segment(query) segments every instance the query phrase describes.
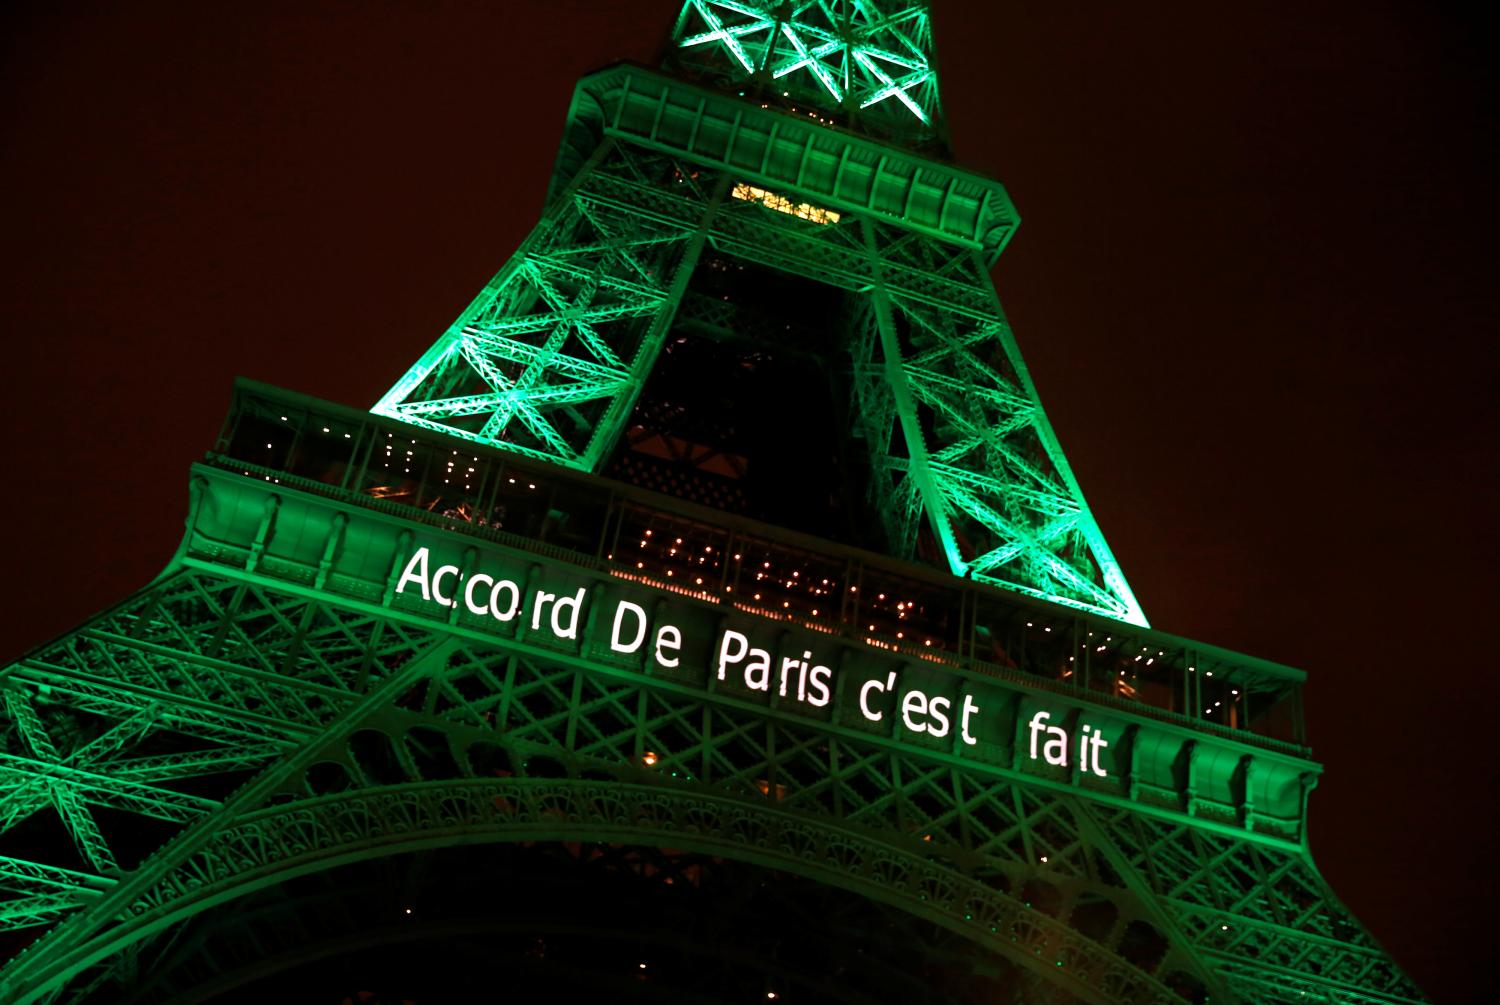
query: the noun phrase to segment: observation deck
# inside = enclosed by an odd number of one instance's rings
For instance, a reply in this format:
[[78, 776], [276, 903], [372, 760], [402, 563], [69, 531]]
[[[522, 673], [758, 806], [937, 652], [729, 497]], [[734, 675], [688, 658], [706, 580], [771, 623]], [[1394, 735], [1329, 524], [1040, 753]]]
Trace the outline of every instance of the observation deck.
[[[727, 619], [826, 642], [928, 675], [1000, 687], [1015, 698], [1010, 739], [983, 743], [972, 750], [930, 745], [1143, 807], [1198, 817], [1205, 823], [1301, 843], [1306, 794], [1318, 772], [1303, 734], [1300, 671], [1181, 638], [1031, 599], [932, 569], [776, 527], [615, 481], [412, 428], [409, 424], [242, 380], [215, 450], [194, 470], [197, 499], [183, 558], [255, 573], [429, 618], [420, 601], [392, 590], [414, 545], [395, 525], [426, 527], [459, 545], [554, 568], [627, 591], [644, 607], [678, 606], [683, 617], [722, 627]], [[1024, 708], [1070, 707], [1055, 722], [1107, 721], [1117, 745], [1115, 768], [1104, 778], [1080, 770], [1052, 771], [1026, 759]], [[635, 668], [667, 682], [713, 689], [706, 657]], [[487, 633], [501, 627], [461, 609], [437, 614], [452, 626]], [[620, 663], [602, 644], [579, 652], [590, 660]], [[473, 558], [465, 558], [460, 580], [474, 572]]]

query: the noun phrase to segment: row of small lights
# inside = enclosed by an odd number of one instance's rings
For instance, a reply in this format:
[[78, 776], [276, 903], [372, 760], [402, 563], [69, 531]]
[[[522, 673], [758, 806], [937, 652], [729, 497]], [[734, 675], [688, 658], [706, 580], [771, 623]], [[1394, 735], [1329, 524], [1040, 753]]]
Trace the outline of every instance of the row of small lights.
[[[1149, 666], [1153, 664], [1156, 659], [1165, 656], [1164, 650], [1157, 650], [1154, 656], [1146, 656], [1150, 652], [1149, 647], [1143, 646], [1141, 653], [1134, 657], [1133, 662], [1139, 663], [1145, 658], [1145, 665]], [[1106, 636], [1105, 643], [1097, 646], [1095, 652], [1104, 652], [1107, 648], [1107, 643], [1112, 642], [1112, 636]], [[1222, 706], [1222, 700], [1214, 702], [1213, 706], [1204, 708], [1205, 714], [1212, 714], [1214, 709]], [[1239, 689], [1231, 689], [1232, 701], [1240, 696]], [[1186, 668], [1191, 672], [1197, 672], [1197, 667], [1191, 665]], [[1205, 675], [1212, 678], [1215, 674], [1210, 670], [1205, 670]], [[1026, 628], [1032, 628], [1036, 627], [1034, 622], [1026, 622]], [[1050, 633], [1052, 630], [1051, 626], [1043, 626], [1044, 631]], [[1123, 676], [1127, 674], [1127, 669], [1121, 669], [1118, 675]], [[1080, 645], [1081, 649], [1087, 650], [1089, 644], [1085, 643]], [[1068, 656], [1071, 663], [1076, 660], [1076, 656]], [[1094, 632], [1088, 632], [1089, 637], [1094, 637]]]
[[[832, 592], [829, 579], [821, 579], [821, 586], [809, 586], [797, 582], [800, 578], [800, 570], [793, 570], [790, 579], [784, 581], [786, 589], [791, 589], [802, 584], [817, 596]], [[1164, 650], [1158, 650], [1154, 656], [1147, 656], [1150, 647], [1142, 647], [1142, 653], [1137, 655], [1133, 662], [1141, 662], [1144, 658], [1146, 666], [1151, 666], [1157, 658], [1164, 656]], [[909, 608], [917, 606], [913, 601], [897, 601], [898, 619], [905, 619]], [[682, 538], [675, 538], [673, 544], [668, 549], [668, 556], [675, 556], [684, 542]], [[771, 568], [771, 561], [764, 561], [762, 570], [756, 572], [757, 581], [765, 580], [767, 574], [764, 570]], [[654, 531], [648, 528], [640, 542], [640, 548], [646, 548]], [[705, 554], [698, 557], [698, 564], [703, 564], [714, 550], [712, 546], [704, 546]], [[1113, 636], [1106, 636], [1105, 643], [1095, 647], [1095, 652], [1104, 652]], [[1222, 699], [1204, 710], [1205, 714], [1213, 714], [1214, 709], [1222, 706]], [[469, 489], [468, 476], [476, 470], [470, 465], [465, 473], [464, 488]], [[389, 460], [392, 456], [392, 446], [388, 444], [386, 448], [387, 462], [385, 466], [389, 468]], [[456, 462], [450, 460], [447, 464], [447, 473], [451, 475]], [[695, 576], [694, 585], [703, 585], [703, 576]], [[886, 602], [887, 595], [883, 593], [877, 595], [877, 602]], [[759, 603], [763, 598], [761, 593], [755, 593], [752, 598]], [[896, 632], [896, 638], [904, 640], [905, 634], [904, 630]], [[850, 593], [858, 593], [858, 586], [851, 585], [848, 589]], [[637, 561], [637, 569], [645, 569], [645, 561]], [[819, 616], [820, 610], [812, 607], [811, 613], [814, 617]], [[867, 629], [872, 632], [877, 631], [877, 626], [872, 622]], [[923, 644], [930, 647], [933, 643], [930, 638], [925, 638]], [[669, 569], [665, 571], [668, 577], [674, 577], [674, 570]], [[783, 609], [790, 609], [790, 601], [783, 601]], [[1026, 622], [1027, 629], [1036, 627], [1035, 622]], [[734, 554], [733, 559], [739, 562], [742, 558], [742, 554]], [[1236, 699], [1239, 695], [1238, 689], [1232, 689], [1231, 693]], [[1044, 632], [1051, 633], [1052, 626], [1043, 626]], [[732, 592], [732, 586], [725, 584], [725, 592]], [[1128, 670], [1120, 669], [1119, 676], [1125, 676]], [[1196, 666], [1188, 666], [1189, 672], [1196, 672]], [[535, 483], [528, 483], [528, 489], [535, 489]], [[323, 433], [331, 432], [330, 427], [323, 427]], [[1080, 644], [1081, 649], [1088, 649], [1088, 643]], [[409, 449], [405, 452], [408, 458], [414, 453]], [[1205, 671], [1206, 676], [1213, 677], [1213, 671]], [[513, 485], [517, 480], [511, 476], [508, 480]], [[1069, 662], [1076, 661], [1076, 656], [1069, 656]], [[267, 449], [273, 449], [273, 444], [267, 443]], [[343, 433], [344, 438], [350, 438], [350, 433]], [[282, 421], [287, 421], [287, 416], [281, 416]], [[394, 435], [388, 433], [387, 438], [392, 439]], [[266, 475], [266, 480], [270, 481], [272, 476]], [[455, 449], [452, 456], [459, 456]], [[411, 439], [410, 444], [415, 445], [416, 441]], [[409, 473], [409, 466], [403, 470]], [[608, 557], [613, 560], [612, 552]], [[830, 587], [827, 591], [821, 587]], [[445, 485], [450, 479], [445, 478]], [[1089, 632], [1091, 638], [1095, 633]]]
[[[681, 552], [683, 557], [678, 560], [689, 566], [706, 564], [715, 551], [712, 545], [705, 545], [702, 553], [693, 560], [695, 545], [686, 543], [682, 537], [674, 537], [669, 544], [663, 544], [668, 558], [675, 557]], [[831, 596], [838, 586], [825, 577], [814, 584], [810, 577], [804, 581], [801, 576], [801, 570], [792, 570], [788, 578], [779, 580], [783, 589], [796, 589], [800, 587], [815, 596]], [[766, 559], [756, 574], [756, 582], [778, 583], [778, 578], [771, 570], [772, 563]], [[915, 600], [896, 601], [897, 620], [905, 620], [917, 607]], [[646, 528], [638, 542], [638, 547], [645, 550], [652, 542], [655, 535], [652, 529]], [[876, 603], [881, 604], [888, 602], [887, 593], [878, 593]], [[757, 602], [764, 602], [764, 593], [754, 592], [751, 598]], [[639, 560], [635, 563], [637, 570], [646, 570], [646, 560]], [[704, 581], [702, 575], [693, 575], [694, 585], [703, 585]], [[809, 611], [813, 617], [821, 616], [820, 608], [814, 607]], [[738, 562], [743, 560], [743, 554], [734, 553], [731, 560]], [[782, 608], [787, 611], [791, 606], [791, 600], [783, 600]], [[664, 574], [670, 578], [675, 576], [676, 570], [667, 569]], [[847, 592], [858, 594], [858, 586], [850, 585]], [[725, 592], [733, 593], [733, 586], [727, 583], [724, 587]], [[896, 633], [897, 639], [905, 639], [904, 629]], [[868, 631], [877, 631], [877, 626], [873, 623], [868, 626]], [[923, 644], [931, 646], [933, 641], [928, 637]], [[606, 556], [611, 560], [615, 559], [614, 552]], [[712, 568], [720, 568], [717, 559]]]
[[[264, 479], [269, 482], [274, 481], [277, 485], [282, 481], [278, 478], [273, 479], [271, 475], [265, 475]], [[269, 452], [275, 449], [273, 443], [267, 441], [266, 448]], [[290, 417], [283, 415], [279, 417], [281, 422], [288, 422]], [[325, 426], [321, 428], [323, 433], [330, 433], [332, 428]], [[344, 439], [351, 439], [351, 434], [346, 432], [342, 434]], [[251, 473], [247, 471], [244, 474], [248, 475]]]
[[[824, 595], [831, 592], [832, 588], [828, 579], [822, 579], [820, 587], [800, 583], [800, 570], [792, 570], [790, 579], [784, 581], [785, 588], [792, 589], [800, 584], [816, 595]], [[1132, 662], [1140, 662], [1144, 659], [1147, 666], [1152, 665], [1156, 659], [1164, 656], [1164, 650], [1158, 650], [1154, 656], [1148, 656], [1149, 648], [1143, 646], [1141, 654], [1137, 655]], [[896, 605], [898, 619], [906, 619], [909, 608], [916, 607], [914, 602], [898, 601]], [[450, 485], [455, 466], [462, 461], [448, 460], [444, 483]], [[772, 563], [765, 560], [762, 570], [756, 572], [757, 581], [765, 580]], [[668, 554], [673, 557], [684, 543], [682, 538], [675, 538], [673, 545], [668, 548]], [[466, 466], [463, 476], [465, 489], [470, 489], [469, 477], [475, 472], [474, 466]], [[705, 564], [708, 556], [714, 552], [713, 546], [705, 546], [705, 554], [698, 557], [698, 564]], [[384, 466], [388, 468], [393, 457], [393, 445], [388, 443], [386, 447], [386, 462]], [[645, 548], [654, 532], [649, 528], [644, 531], [645, 536], [640, 542], [640, 547]], [[1222, 706], [1222, 699], [1205, 708], [1205, 714], [1213, 714], [1214, 709]], [[1106, 636], [1105, 643], [1095, 647], [1095, 652], [1104, 652], [1113, 636]], [[407, 465], [415, 451], [407, 448], [405, 455]], [[879, 603], [887, 600], [886, 594], [882, 593], [876, 598]], [[703, 577], [696, 576], [694, 585], [703, 585]], [[859, 587], [852, 585], [848, 588], [850, 593], [857, 593]], [[898, 631], [895, 638], [904, 639], [905, 631]], [[753, 599], [758, 602], [762, 600], [762, 594], [755, 593]], [[330, 433], [332, 428], [324, 425], [321, 432]], [[783, 609], [790, 609], [790, 601], [783, 601]], [[872, 622], [867, 629], [872, 632], [878, 629]], [[1043, 630], [1049, 634], [1052, 630], [1052, 626], [1043, 626]], [[641, 561], [637, 563], [637, 569], [644, 569], [645, 563]], [[924, 645], [932, 646], [932, 639], [924, 639]], [[732, 556], [737, 562], [743, 558], [739, 553]], [[1235, 688], [1231, 693], [1236, 699], [1239, 695], [1239, 691]], [[353, 435], [345, 431], [342, 438], [349, 439]], [[821, 613], [814, 607], [811, 612], [814, 617]], [[668, 569], [665, 574], [671, 578], [675, 571]], [[1028, 629], [1036, 627], [1035, 622], [1027, 622]], [[510, 476], [508, 482], [515, 485], [517, 480]], [[535, 483], [528, 483], [528, 489], [535, 490]], [[282, 422], [290, 421], [288, 416], [280, 416]], [[1189, 672], [1196, 672], [1196, 666], [1188, 666]], [[268, 450], [275, 448], [269, 441], [266, 445]], [[725, 585], [726, 592], [732, 592], [732, 586]], [[394, 435], [388, 432], [387, 439], [393, 441]], [[1205, 676], [1212, 677], [1213, 671], [1205, 671]], [[1128, 672], [1123, 668], [1119, 673], [1123, 677]], [[408, 442], [414, 447], [417, 441], [413, 439]], [[451, 456], [458, 457], [458, 452], [454, 449]], [[1089, 646], [1085, 643], [1079, 647], [1086, 650]], [[1070, 662], [1077, 660], [1075, 656], [1069, 656]], [[406, 465], [404, 472], [409, 473], [411, 469]], [[473, 462], [478, 463], [478, 457], [472, 457]], [[271, 481], [271, 476], [267, 475], [266, 480]], [[1094, 633], [1089, 631], [1089, 636], [1093, 637]]]
[[[404, 455], [399, 461], [393, 453], [395, 445], [389, 442], [385, 448], [386, 459], [383, 466], [389, 468], [393, 460], [403, 464], [403, 473], [410, 473], [410, 465], [416, 443], [416, 439], [409, 439], [410, 447], [404, 451]], [[449, 460], [446, 464], [444, 483], [451, 484], [457, 466], [464, 463], [457, 450], [452, 450], [451, 456], [461, 458], [457, 461]], [[463, 488], [472, 489], [470, 481], [477, 468], [471, 465], [465, 465], [465, 470], [460, 473], [464, 483]], [[332, 433], [331, 427], [325, 426], [320, 428], [323, 433]], [[352, 433], [345, 432], [341, 435], [345, 439], [352, 439]], [[527, 489], [536, 490], [536, 483], [527, 483]], [[507, 481], [511, 484], [517, 484], [516, 477], [510, 477]], [[282, 422], [289, 422], [289, 417], [284, 415], [279, 417]], [[477, 464], [480, 459], [476, 456], [467, 458]], [[394, 434], [387, 433], [387, 441], [394, 440]], [[274, 449], [274, 445], [268, 442], [265, 447], [269, 450]]]
[[[824, 125], [837, 125], [832, 118], [825, 119], [815, 111], [809, 111], [805, 114]], [[794, 114], [799, 114], [803, 111], [794, 105], [788, 110]], [[763, 109], [769, 109], [769, 103], [761, 103], [760, 107]], [[783, 91], [783, 97], [790, 97], [789, 91]], [[745, 92], [741, 91], [738, 94], [743, 97]]]
[[[323, 433], [330, 433], [332, 427], [324, 426], [320, 428]], [[279, 417], [282, 422], [288, 422], [290, 417], [283, 415]], [[342, 434], [344, 439], [348, 439], [352, 438], [352, 434], [347, 432]], [[271, 443], [266, 445], [270, 447]]]
[[[265, 448], [269, 451], [274, 450], [274, 444], [268, 441]], [[279, 417], [282, 422], [289, 422], [289, 417], [284, 415]], [[321, 432], [328, 433], [332, 432], [330, 427], [324, 426]], [[347, 439], [351, 439], [351, 433], [343, 433], [343, 438]], [[266, 475], [265, 480], [269, 481], [273, 480], [270, 475]], [[281, 480], [278, 478], [273, 481], [279, 484]], [[250, 474], [247, 470], [246, 475]]]
[[[464, 460], [460, 457], [459, 461], [449, 460], [446, 467], [444, 483], [449, 485], [451, 477], [455, 474], [454, 469], [456, 464], [462, 464]], [[462, 475], [464, 483], [462, 488], [471, 489], [470, 479], [477, 469], [470, 464]], [[458, 451], [452, 450], [452, 457], [458, 457]], [[476, 455], [472, 460], [476, 465], [479, 459]]]
[[[1157, 650], [1154, 656], [1146, 656], [1150, 652], [1149, 647], [1143, 646], [1139, 655], [1135, 656], [1133, 662], [1139, 662], [1144, 658], [1147, 666], [1152, 665], [1156, 659], [1165, 656], [1164, 650]], [[1104, 644], [1098, 645], [1095, 649], [1095, 653], [1106, 651], [1108, 643], [1112, 641], [1112, 636], [1107, 636]], [[1026, 628], [1035, 628], [1035, 622], [1026, 622]], [[1052, 626], [1043, 626], [1044, 631], [1050, 633], [1052, 630]], [[1186, 668], [1191, 672], [1196, 672], [1197, 668], [1191, 665]], [[1080, 644], [1080, 649], [1088, 650], [1088, 643]], [[1205, 671], [1205, 675], [1209, 677], [1214, 676], [1213, 671]], [[1088, 636], [1093, 637], [1095, 633], [1089, 631]], [[1070, 661], [1077, 658], [1070, 656]], [[1237, 695], [1239, 691], [1232, 692]], [[1126, 671], [1122, 670], [1122, 674]]]

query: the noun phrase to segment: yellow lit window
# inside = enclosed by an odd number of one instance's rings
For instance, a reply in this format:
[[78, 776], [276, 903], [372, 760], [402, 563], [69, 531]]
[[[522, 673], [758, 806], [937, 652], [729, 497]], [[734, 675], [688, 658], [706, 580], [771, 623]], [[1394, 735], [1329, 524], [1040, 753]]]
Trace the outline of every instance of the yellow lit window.
[[743, 200], [759, 202], [771, 209], [820, 224], [837, 223], [841, 215], [835, 211], [805, 203], [792, 203], [787, 197], [744, 183], [737, 183], [732, 190], [733, 197]]

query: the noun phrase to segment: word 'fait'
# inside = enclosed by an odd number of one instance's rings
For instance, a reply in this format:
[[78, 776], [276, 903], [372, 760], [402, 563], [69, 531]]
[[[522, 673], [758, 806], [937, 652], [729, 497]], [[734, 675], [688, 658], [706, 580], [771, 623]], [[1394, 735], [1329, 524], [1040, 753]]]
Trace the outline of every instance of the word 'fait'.
[[[545, 625], [557, 639], [576, 640], [588, 592], [586, 585], [569, 594], [527, 589], [514, 580], [474, 572], [465, 577], [457, 565], [441, 565], [432, 571], [429, 548], [421, 547], [409, 559], [397, 583], [397, 594], [415, 586], [423, 600], [447, 608], [465, 607], [471, 614], [504, 623], [529, 614], [530, 629], [540, 632]], [[713, 675], [724, 682], [732, 671], [745, 688], [822, 708], [834, 700], [834, 669], [815, 660], [812, 648], [773, 657], [772, 648], [756, 646], [748, 634], [726, 627], [720, 631], [713, 647]], [[890, 710], [906, 731], [944, 738], [955, 732], [963, 745], [978, 743], [974, 720], [981, 710], [972, 695], [964, 693], [960, 702], [943, 694], [930, 694], [918, 687], [900, 688], [896, 671], [862, 681], [854, 689], [858, 711], [867, 721], [880, 722]], [[644, 606], [621, 598], [609, 618], [609, 648], [624, 655], [639, 652], [651, 634], [650, 653], [658, 665], [670, 669], [680, 667], [685, 643], [682, 629], [663, 620], [653, 626]], [[1056, 766], [1068, 766], [1071, 745], [1067, 730], [1047, 723], [1052, 713], [1038, 710], [1028, 724], [1030, 758]], [[1077, 744], [1078, 768], [1106, 777], [1099, 751], [1109, 746], [1098, 729], [1084, 723]]]
[[[1029, 722], [1028, 729], [1030, 737], [1030, 757], [1037, 760], [1039, 739], [1044, 732], [1047, 738], [1041, 743], [1041, 757], [1049, 764], [1067, 767], [1069, 745], [1067, 731], [1061, 727], [1049, 725], [1045, 721], [1052, 717], [1048, 711], [1037, 711]], [[1099, 731], [1093, 730], [1091, 736], [1091, 726], [1085, 723], [1081, 727], [1078, 745], [1078, 770], [1088, 770], [1101, 777], [1108, 775], [1099, 762], [1099, 751], [1108, 745]]]

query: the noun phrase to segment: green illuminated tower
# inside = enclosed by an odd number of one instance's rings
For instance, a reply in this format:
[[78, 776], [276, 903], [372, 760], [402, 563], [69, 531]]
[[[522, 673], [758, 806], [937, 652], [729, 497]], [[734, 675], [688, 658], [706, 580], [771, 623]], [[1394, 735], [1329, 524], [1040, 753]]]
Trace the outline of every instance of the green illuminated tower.
[[618, 445], [668, 339], [685, 329], [763, 338], [734, 317], [739, 304], [756, 298], [753, 282], [733, 291], [702, 282], [703, 266], [723, 262], [805, 279], [816, 287], [803, 295], [763, 283], [764, 298], [781, 297], [777, 322], [794, 327], [814, 366], [842, 360], [848, 435], [861, 441], [871, 507], [883, 517], [884, 551], [913, 558], [923, 536], [951, 572], [1136, 624], [1147, 624], [1086, 506], [1036, 397], [987, 274], [1018, 222], [1003, 187], [943, 160], [943, 127], [927, 12], [923, 5], [758, 5], [686, 3], [674, 32], [668, 75], [616, 68], [579, 84], [543, 219], [508, 265], [374, 409], [430, 430], [588, 471], [602, 471]]
[[612, 66], [578, 82], [541, 221], [492, 282], [368, 413], [242, 380], [213, 452], [193, 468], [187, 533], [164, 573], [133, 597], [1, 670], [0, 1001], [157, 1002], [333, 997], [381, 982], [418, 1001], [528, 999], [568, 986], [615, 998], [724, 1001], [1415, 1002], [1422, 996], [1325, 886], [1307, 848], [1306, 801], [1319, 773], [1302, 736], [1299, 671], [1151, 630], [1091, 516], [1037, 398], [988, 276], [1018, 220], [1002, 186], [951, 164], [926, 4], [881, 0], [796, 4], [687, 0], [660, 69]]

